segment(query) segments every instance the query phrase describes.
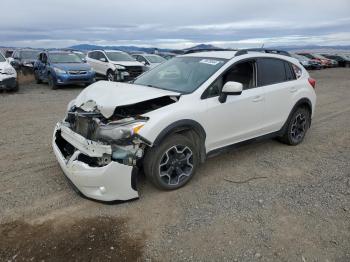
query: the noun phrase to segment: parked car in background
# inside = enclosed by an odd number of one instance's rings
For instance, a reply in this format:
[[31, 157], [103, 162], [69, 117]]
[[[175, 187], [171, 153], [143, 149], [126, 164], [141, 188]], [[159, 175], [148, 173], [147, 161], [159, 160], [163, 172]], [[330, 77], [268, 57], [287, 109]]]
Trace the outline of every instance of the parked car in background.
[[18, 89], [17, 75], [16, 71], [10, 64], [4, 56], [0, 52], [0, 90], [2, 90], [17, 91]]
[[337, 61], [338, 65], [341, 67], [350, 67], [350, 58], [346, 58], [345, 56], [338, 55], [322, 54], [322, 56], [327, 58], [330, 59]]
[[127, 53], [121, 51], [111, 50], [96, 50], [88, 52], [86, 59], [87, 61], [98, 74], [106, 77], [108, 81], [113, 81], [124, 82], [132, 80], [137, 77], [145, 71], [146, 71], [145, 66], [141, 63], [135, 60], [132, 56]]
[[52, 89], [56, 89], [60, 86], [71, 84], [83, 84], [87, 86], [95, 81], [95, 72], [90, 65], [82, 61], [80, 57], [72, 52], [68, 51], [45, 51], [40, 53], [38, 59], [34, 65], [34, 75], [37, 83], [47, 82]]
[[30, 49], [18, 49], [13, 52], [10, 62], [13, 67], [17, 70], [25, 69], [30, 70], [32, 70], [35, 62], [37, 59], [40, 52], [40, 50]]
[[288, 145], [297, 145], [302, 142], [310, 126], [316, 103], [315, 82], [295, 58], [280, 55], [252, 52], [216, 51], [190, 54], [176, 57], [139, 76], [133, 83], [113, 83], [106, 81], [98, 81], [84, 90], [68, 104], [65, 119], [56, 125], [53, 136], [52, 145], [55, 156], [63, 171], [79, 191], [87, 197], [103, 201], [126, 200], [138, 198], [137, 183], [137, 168], [142, 166], [148, 180], [161, 190], [172, 190], [180, 188], [190, 181], [200, 164], [204, 162], [208, 156], [237, 143], [268, 136], [277, 138]]
[[338, 66], [338, 62], [335, 60], [328, 58], [327, 58], [324, 56], [320, 54], [313, 54], [313, 56], [317, 57], [315, 58], [324, 59], [329, 59], [331, 64], [331, 67], [336, 67]]
[[10, 58], [12, 55], [14, 51], [13, 49], [6, 49], [5, 52], [5, 58]]
[[86, 62], [86, 53], [79, 51], [71, 51], [80, 57], [82, 61]]
[[158, 53], [158, 55], [166, 59], [167, 60], [168, 60], [177, 56], [179, 54], [176, 54], [168, 52], [164, 52], [162, 53]]
[[316, 69], [318, 70], [322, 68], [322, 67], [319, 61], [314, 59], [310, 59], [304, 56], [303, 56], [296, 54], [292, 53], [291, 56], [297, 59], [305, 68], [309, 70], [312, 69]]
[[315, 54], [307, 53], [296, 53], [299, 55], [304, 56], [310, 59], [316, 60], [316, 61], [320, 62], [320, 63], [323, 69], [324, 68], [332, 67], [332, 63], [330, 59], [325, 58], [316, 56]]
[[166, 59], [158, 55], [152, 54], [133, 54], [132, 57], [134, 57], [136, 60], [144, 65], [149, 68], [153, 68], [156, 66], [157, 66], [166, 61]]

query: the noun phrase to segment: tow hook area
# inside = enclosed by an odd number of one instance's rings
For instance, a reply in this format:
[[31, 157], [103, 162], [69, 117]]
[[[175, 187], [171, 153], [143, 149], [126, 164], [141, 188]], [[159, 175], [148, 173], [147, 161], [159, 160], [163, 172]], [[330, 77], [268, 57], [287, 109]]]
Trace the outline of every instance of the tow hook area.
[[102, 201], [124, 201], [138, 198], [137, 185], [137, 168], [133, 165], [129, 165], [136, 163], [135, 155], [141, 155], [141, 151], [135, 146], [135, 150], [131, 150], [116, 148], [86, 139], [80, 135], [74, 132], [62, 124], [58, 124], [54, 132], [53, 141], [52, 146], [57, 159], [62, 169], [66, 176], [83, 195], [89, 198]]

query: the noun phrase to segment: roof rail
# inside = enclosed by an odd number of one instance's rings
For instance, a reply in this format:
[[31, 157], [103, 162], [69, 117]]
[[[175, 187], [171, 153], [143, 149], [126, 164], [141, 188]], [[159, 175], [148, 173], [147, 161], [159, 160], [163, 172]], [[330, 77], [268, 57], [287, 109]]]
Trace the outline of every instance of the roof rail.
[[211, 49], [194, 49], [185, 51], [184, 54], [188, 54], [202, 52], [218, 51], [236, 51], [232, 49], [217, 48], [213, 48]]
[[261, 52], [265, 53], [276, 54], [287, 56], [291, 56], [287, 51], [275, 49], [258, 48], [250, 48], [248, 49], [244, 49], [247, 51]]
[[244, 49], [240, 50], [238, 50], [235, 55], [235, 57], [238, 56], [246, 54], [248, 54], [248, 51]]

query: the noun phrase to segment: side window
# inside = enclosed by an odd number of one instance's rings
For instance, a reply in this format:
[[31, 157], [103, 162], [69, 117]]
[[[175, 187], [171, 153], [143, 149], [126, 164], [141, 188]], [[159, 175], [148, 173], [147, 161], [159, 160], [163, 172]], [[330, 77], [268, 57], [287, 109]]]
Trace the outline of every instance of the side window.
[[279, 59], [269, 58], [262, 58], [258, 59], [258, 86], [272, 85], [273, 84], [284, 82], [286, 81], [286, 74], [285, 70], [284, 61]]
[[255, 62], [253, 61], [246, 61], [244, 62], [238, 63], [234, 65], [231, 69], [223, 75], [223, 86], [227, 81], [232, 81], [242, 83], [243, 87], [244, 90], [256, 87], [255, 82], [255, 73], [254, 75], [255, 69]]
[[286, 75], [286, 80], [288, 81], [295, 80], [296, 78], [295, 74], [292, 68], [292, 66], [289, 62], [285, 61], [284, 62], [285, 69]]
[[202, 95], [202, 99], [218, 96], [223, 86], [226, 82], [231, 81], [239, 82], [243, 84], [243, 89], [245, 90], [250, 89], [256, 87], [255, 72], [255, 61], [245, 61], [236, 64], [212, 83], [205, 91]]
[[44, 52], [42, 55], [42, 61], [43, 63], [47, 63], [48, 59], [46, 54]]
[[94, 59], [95, 59], [95, 54], [94, 56], [95, 52], [89, 52], [88, 55], [89, 58]]
[[301, 68], [293, 64], [292, 63], [292, 68], [296, 77], [296, 79], [300, 78], [302, 74], [302, 72]]

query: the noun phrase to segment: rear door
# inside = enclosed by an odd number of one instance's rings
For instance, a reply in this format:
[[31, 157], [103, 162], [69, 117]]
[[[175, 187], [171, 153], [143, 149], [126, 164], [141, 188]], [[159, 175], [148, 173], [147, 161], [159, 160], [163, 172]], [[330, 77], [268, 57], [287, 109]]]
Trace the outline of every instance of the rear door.
[[265, 96], [265, 112], [263, 124], [264, 131], [267, 133], [278, 131], [283, 125], [287, 119], [290, 112], [293, 106], [293, 94], [297, 92], [300, 87], [296, 80], [296, 76], [290, 63], [284, 60], [276, 58], [257, 58], [258, 75], [258, 86], [264, 90]]

